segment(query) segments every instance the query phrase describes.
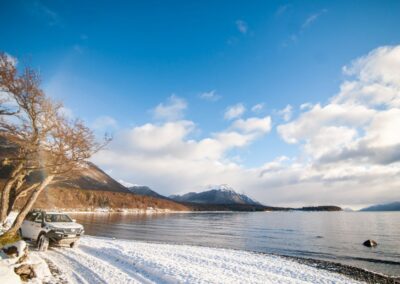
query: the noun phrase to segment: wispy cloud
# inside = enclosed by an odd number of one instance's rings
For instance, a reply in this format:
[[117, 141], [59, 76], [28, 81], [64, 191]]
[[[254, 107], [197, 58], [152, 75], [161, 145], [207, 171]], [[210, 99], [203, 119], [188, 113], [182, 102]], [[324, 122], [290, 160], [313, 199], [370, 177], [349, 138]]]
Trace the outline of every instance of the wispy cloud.
[[304, 103], [300, 105], [300, 110], [302, 110], [311, 109], [313, 106], [313, 104], [308, 102], [306, 103]]
[[236, 22], [236, 26], [239, 32], [243, 34], [247, 34], [248, 32], [248, 25], [245, 21], [241, 20], [237, 20]]
[[34, 5], [32, 10], [31, 11], [39, 17], [45, 19], [50, 26], [61, 26], [62, 23], [61, 18], [57, 12], [50, 8], [41, 1], [35, 1], [33, 5]]
[[291, 4], [287, 4], [279, 6], [275, 14], [275, 15], [279, 17], [280, 16], [284, 14], [291, 8]]
[[251, 111], [257, 113], [263, 110], [265, 106], [265, 104], [263, 103], [259, 103], [255, 105], [251, 108]]
[[210, 91], [201, 93], [199, 96], [199, 98], [201, 98], [203, 100], [214, 102], [219, 100], [222, 97], [216, 93], [216, 90], [212, 90]]
[[103, 130], [116, 129], [118, 126], [118, 124], [116, 120], [112, 117], [105, 115], [106, 116], [101, 116], [95, 119], [92, 126], [95, 130]]
[[312, 14], [306, 19], [302, 25], [302, 28], [303, 30], [309, 27], [314, 23], [315, 23], [318, 18], [322, 15], [327, 12], [327, 9], [324, 9], [316, 13]]
[[299, 40], [302, 34], [311, 26], [324, 14], [329, 10], [325, 9], [324, 9], [312, 14], [308, 16], [299, 28], [297, 32], [293, 33], [283, 42], [282, 46], [285, 47], [289, 46], [292, 43], [297, 43]]
[[292, 110], [293, 110], [292, 106], [288, 104], [285, 108], [279, 111], [278, 114], [282, 116], [283, 120], [286, 122], [290, 120], [292, 116]]
[[156, 106], [152, 111], [155, 118], [158, 119], [168, 120], [171, 121], [181, 119], [187, 107], [187, 104], [186, 100], [175, 95], [171, 95], [168, 99], [166, 103], [161, 103]]
[[227, 120], [229, 120], [240, 117], [246, 110], [245, 106], [241, 103], [237, 103], [239, 104], [233, 105], [228, 107], [225, 112], [224, 117]]

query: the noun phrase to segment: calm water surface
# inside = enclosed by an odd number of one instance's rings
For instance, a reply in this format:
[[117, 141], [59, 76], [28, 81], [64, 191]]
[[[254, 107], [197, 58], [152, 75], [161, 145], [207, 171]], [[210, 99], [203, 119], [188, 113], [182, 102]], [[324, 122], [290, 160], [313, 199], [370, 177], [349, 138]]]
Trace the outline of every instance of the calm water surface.
[[[120, 214], [115, 213], [75, 214], [74, 218], [85, 226], [86, 234], [91, 235], [157, 242], [187, 244], [238, 249], [244, 250], [320, 259], [344, 263], [389, 275], [400, 276], [400, 212], [257, 212], [253, 213], [185, 213], [150, 215]], [[361, 244], [367, 239], [375, 239], [379, 245], [375, 248], [367, 248]]]

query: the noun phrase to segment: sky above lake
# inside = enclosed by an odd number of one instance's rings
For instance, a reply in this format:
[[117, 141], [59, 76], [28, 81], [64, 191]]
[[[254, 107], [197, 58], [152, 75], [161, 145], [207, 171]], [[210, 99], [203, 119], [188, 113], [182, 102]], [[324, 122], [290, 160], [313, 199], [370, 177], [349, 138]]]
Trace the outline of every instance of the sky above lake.
[[164, 195], [203, 190], [211, 185], [230, 184], [234, 189], [269, 205], [311, 205], [334, 204], [357, 207], [369, 204], [400, 200], [400, 1], [118, 1], [0, 1], [0, 50], [18, 59], [18, 65], [30, 64], [39, 70], [43, 81], [42, 86], [49, 96], [64, 102], [66, 116], [82, 118], [100, 136], [109, 132], [114, 139], [106, 148], [91, 159], [114, 178], [127, 185], [147, 185]]

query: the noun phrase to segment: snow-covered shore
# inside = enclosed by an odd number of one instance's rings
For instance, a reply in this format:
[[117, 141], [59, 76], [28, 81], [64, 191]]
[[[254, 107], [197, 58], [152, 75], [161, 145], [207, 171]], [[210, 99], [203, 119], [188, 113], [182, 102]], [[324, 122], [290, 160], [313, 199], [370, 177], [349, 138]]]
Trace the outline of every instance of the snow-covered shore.
[[[315, 268], [290, 259], [272, 255], [268, 255], [236, 250], [185, 245], [150, 243], [141, 241], [121, 240], [89, 236], [82, 236], [78, 249], [60, 248], [52, 248], [46, 252], [39, 252], [31, 247], [28, 263], [32, 264], [38, 277], [29, 283], [89, 283], [105, 283], [109, 284], [138, 283], [360, 283], [343, 275]], [[6, 260], [0, 267], [0, 284], [7, 277], [15, 277], [7, 267], [13, 268], [13, 265]], [[56, 276], [51, 276], [43, 260], [52, 265], [52, 269], [58, 271]], [[8, 224], [13, 219], [14, 215], [9, 216]]]
[[137, 241], [118, 240], [86, 236], [81, 239], [81, 243], [78, 249], [54, 248], [45, 253], [37, 252], [33, 253], [56, 265], [61, 272], [61, 279], [66, 282], [73, 283], [178, 283], [359, 283], [342, 275], [314, 268], [282, 257], [234, 250], [183, 245], [160, 244]]

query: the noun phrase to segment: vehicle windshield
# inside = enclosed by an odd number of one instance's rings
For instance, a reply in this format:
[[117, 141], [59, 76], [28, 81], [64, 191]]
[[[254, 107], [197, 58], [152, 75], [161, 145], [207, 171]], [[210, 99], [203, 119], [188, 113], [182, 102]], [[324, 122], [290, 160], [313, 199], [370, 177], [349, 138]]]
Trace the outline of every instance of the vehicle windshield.
[[45, 218], [45, 222], [73, 222], [71, 218], [67, 215], [63, 214], [46, 214]]

